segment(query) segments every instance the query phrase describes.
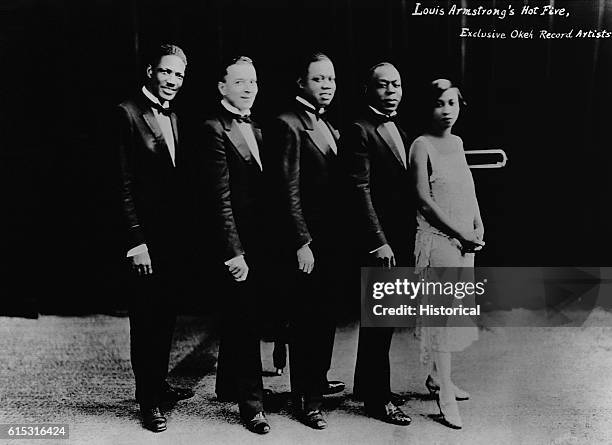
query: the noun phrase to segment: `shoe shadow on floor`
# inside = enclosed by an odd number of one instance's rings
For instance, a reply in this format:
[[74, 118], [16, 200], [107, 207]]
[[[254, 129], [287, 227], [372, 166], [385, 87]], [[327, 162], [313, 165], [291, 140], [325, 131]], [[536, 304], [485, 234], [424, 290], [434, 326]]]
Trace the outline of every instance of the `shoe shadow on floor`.
[[169, 374], [169, 381], [176, 382], [177, 386], [181, 382], [183, 386], [194, 388], [199, 381], [207, 375], [214, 373], [217, 359], [216, 348], [217, 339], [212, 336], [207, 336], [199, 343], [173, 367]]
[[232, 402], [218, 402], [215, 396], [210, 398], [203, 398], [195, 402], [198, 405], [194, 407], [190, 407], [189, 411], [190, 415], [194, 415], [199, 418], [212, 420], [228, 424], [239, 425], [242, 423], [236, 403]]
[[286, 412], [290, 410], [291, 400], [291, 392], [275, 392], [266, 389], [264, 392], [264, 408], [266, 412], [273, 413], [277, 413]]
[[345, 393], [341, 393], [334, 395], [328, 395], [324, 397], [322, 408], [327, 411], [331, 411], [333, 410], [340, 409], [346, 405], [351, 399], [350, 395]]
[[[412, 400], [415, 401], [424, 401], [435, 400], [435, 397], [429, 393], [424, 393], [411, 391], [407, 392], [397, 393], [397, 395], [401, 397], [404, 401], [403, 403], [395, 403], [396, 405], [401, 406], [407, 402]], [[359, 403], [364, 402], [360, 398], [356, 397], [352, 394], [347, 397], [352, 400]], [[396, 401], [392, 399], [394, 402]]]
[[[293, 414], [296, 410], [291, 393], [287, 391], [285, 392], [273, 392], [266, 389], [264, 393], [264, 407], [266, 412], [271, 413]], [[349, 396], [345, 394], [337, 394], [339, 395], [327, 396], [326, 395], [323, 401], [322, 408], [325, 411], [332, 411], [337, 409], [346, 404], [346, 402], [351, 400]]]
[[[205, 337], [197, 343], [193, 342], [175, 342], [173, 346], [179, 354], [182, 352], [183, 357], [173, 366], [168, 375], [167, 380], [170, 385], [195, 390], [201, 380], [207, 376], [215, 373], [217, 358], [217, 347], [218, 339], [216, 335], [205, 335]], [[185, 402], [175, 402], [164, 406], [168, 411], [172, 411], [177, 405]]]
[[442, 414], [430, 414], [426, 416], [426, 417], [443, 426], [447, 428], [457, 429], [461, 429], [456, 427], [455, 427], [450, 424], [449, 423]]
[[141, 420], [138, 405], [134, 399], [124, 399], [118, 402], [100, 402], [96, 403], [86, 402], [73, 402], [66, 406], [67, 411], [68, 410], [78, 411], [80, 415], [96, 417], [110, 417], [133, 421], [138, 424]]
[[400, 393], [400, 394], [406, 401], [413, 400], [424, 401], [435, 400], [435, 396], [434, 396], [430, 393], [408, 392], [404, 392], [406, 393]]

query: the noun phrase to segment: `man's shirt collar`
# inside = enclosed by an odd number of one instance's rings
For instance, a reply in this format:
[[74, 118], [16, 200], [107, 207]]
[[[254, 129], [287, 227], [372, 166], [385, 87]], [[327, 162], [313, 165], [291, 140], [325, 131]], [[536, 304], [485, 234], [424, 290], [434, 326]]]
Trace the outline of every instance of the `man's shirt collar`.
[[313, 113], [317, 113], [318, 112], [317, 108], [305, 99], [300, 96], [296, 96], [296, 100], [305, 106], [306, 106], [307, 110], [313, 112]]
[[370, 109], [375, 113], [381, 116], [388, 117], [390, 118], [393, 117], [397, 115], [397, 111], [393, 111], [392, 113], [388, 115], [380, 111], [374, 107], [370, 105], [369, 104]]
[[163, 108], [168, 108], [169, 106], [168, 101], [164, 101], [165, 103], [166, 104], [162, 104], [159, 99], [150, 92], [146, 87], [147, 86], [143, 86], [142, 89], [143, 94], [151, 101], [156, 104], [162, 107]]
[[221, 101], [221, 105], [228, 111], [233, 114], [241, 116], [249, 116], [250, 114], [250, 110], [246, 112], [244, 112], [233, 106], [224, 98]]

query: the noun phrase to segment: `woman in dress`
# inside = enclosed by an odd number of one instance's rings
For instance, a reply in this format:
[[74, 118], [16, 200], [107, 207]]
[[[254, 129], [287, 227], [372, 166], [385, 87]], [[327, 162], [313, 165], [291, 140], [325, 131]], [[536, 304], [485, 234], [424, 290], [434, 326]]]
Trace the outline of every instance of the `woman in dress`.
[[[472, 177], [465, 157], [462, 140], [450, 132], [460, 113], [460, 104], [465, 104], [458, 88], [447, 79], [438, 79], [429, 84], [428, 113], [430, 125], [428, 131], [416, 139], [411, 146], [409, 156], [411, 169], [415, 179], [418, 205], [415, 247], [415, 258], [416, 272], [425, 278], [431, 275], [436, 267], [462, 267], [459, 279], [463, 281], [473, 281], [474, 252], [482, 248], [484, 231]], [[477, 339], [477, 328], [471, 321], [450, 316], [442, 324], [437, 318], [436, 326], [424, 319], [420, 327], [422, 361], [428, 366], [430, 372], [425, 384], [432, 394], [436, 395], [443, 422], [448, 426], [458, 429], [463, 427], [456, 400], [467, 400], [470, 395], [453, 384], [451, 377], [451, 353], [464, 349]], [[432, 297], [424, 296], [421, 304], [434, 304]], [[465, 303], [452, 298], [455, 304]]]

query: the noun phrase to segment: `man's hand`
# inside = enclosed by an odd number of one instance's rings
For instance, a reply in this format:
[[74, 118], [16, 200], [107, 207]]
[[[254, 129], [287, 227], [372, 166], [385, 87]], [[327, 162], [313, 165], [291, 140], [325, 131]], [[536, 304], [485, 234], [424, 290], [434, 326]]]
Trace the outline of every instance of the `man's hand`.
[[394, 254], [391, 248], [387, 243], [375, 251], [373, 253], [378, 262], [381, 262], [383, 266], [388, 268], [392, 267], [396, 265]]
[[314, 267], [314, 256], [308, 244], [306, 244], [297, 250], [298, 269], [310, 275]]
[[130, 257], [132, 270], [133, 270], [140, 276], [151, 275], [153, 272], [151, 260], [148, 251], [146, 251]]
[[226, 264], [235, 281], [245, 281], [248, 274], [249, 268], [244, 258], [244, 255], [240, 255], [226, 262]]

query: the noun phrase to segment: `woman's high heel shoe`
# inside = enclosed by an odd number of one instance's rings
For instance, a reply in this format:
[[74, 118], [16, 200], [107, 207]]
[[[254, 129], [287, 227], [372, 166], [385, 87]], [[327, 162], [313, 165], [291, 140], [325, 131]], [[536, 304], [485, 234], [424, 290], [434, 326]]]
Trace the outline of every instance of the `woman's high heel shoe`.
[[441, 397], [443, 391], [440, 391], [436, 400], [440, 413], [442, 417], [442, 423], [447, 426], [454, 429], [461, 429], [463, 425], [459, 412], [457, 401], [453, 398], [451, 393], [450, 397], [445, 396]]
[[[432, 397], [436, 397], [440, 389], [439, 385], [435, 381], [429, 374], [425, 382], [425, 385]], [[453, 384], [453, 388], [456, 401], [462, 401], [469, 400], [470, 394], [466, 391], [460, 388]]]
[[425, 385], [429, 392], [432, 397], [432, 398], [436, 396], [440, 389], [439, 385], [437, 385], [431, 376], [429, 374], [425, 382]]
[[466, 391], [460, 388], [453, 384], [453, 387], [455, 395], [455, 399], [458, 401], [462, 401], [469, 400], [470, 398], [470, 394]]

